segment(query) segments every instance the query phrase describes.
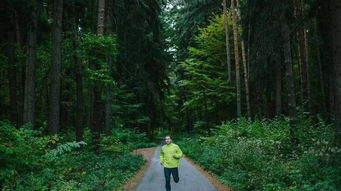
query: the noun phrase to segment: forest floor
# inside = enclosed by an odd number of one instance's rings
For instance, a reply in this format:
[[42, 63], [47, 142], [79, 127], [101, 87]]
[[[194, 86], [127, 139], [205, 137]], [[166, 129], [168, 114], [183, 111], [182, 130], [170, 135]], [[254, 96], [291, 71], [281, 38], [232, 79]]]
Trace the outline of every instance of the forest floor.
[[[160, 151], [160, 147], [154, 147], [152, 148], [139, 149], [132, 152], [135, 154], [142, 154], [147, 161], [145, 165], [137, 172], [135, 176], [126, 183], [125, 187], [125, 191], [133, 191], [158, 190], [164, 190], [164, 179], [162, 167], [159, 163], [158, 157]], [[233, 191], [222, 184], [214, 177], [192, 161], [190, 158], [184, 157], [181, 161], [181, 165], [179, 169], [180, 178], [180, 182], [177, 184], [171, 181], [172, 190], [190, 190], [217, 191]]]

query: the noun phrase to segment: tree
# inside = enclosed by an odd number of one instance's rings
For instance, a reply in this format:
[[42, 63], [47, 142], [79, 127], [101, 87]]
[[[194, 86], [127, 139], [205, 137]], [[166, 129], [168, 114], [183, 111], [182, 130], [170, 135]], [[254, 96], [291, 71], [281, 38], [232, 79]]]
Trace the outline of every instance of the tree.
[[25, 82], [24, 99], [23, 120], [24, 123], [29, 123], [34, 124], [35, 116], [35, 68], [36, 60], [37, 38], [37, 16], [35, 12], [33, 11], [30, 16], [29, 28], [28, 35], [27, 40], [28, 38], [28, 46], [27, 50], [28, 54], [26, 63]]
[[231, 0], [231, 4], [232, 20], [233, 27], [234, 45], [235, 66], [236, 78], [236, 88], [237, 94], [236, 92], [237, 102], [237, 116], [240, 117], [241, 117], [241, 98], [240, 79], [240, 69], [239, 60], [238, 35], [237, 17], [236, 15], [235, 4], [234, 0]]
[[[250, 99], [249, 96], [249, 86], [248, 67], [246, 55], [245, 45], [244, 40], [245, 39], [241, 38], [241, 42], [242, 56], [243, 65], [244, 73], [244, 78], [245, 92], [246, 96], [247, 114], [248, 118], [251, 119]], [[237, 9], [239, 13], [238, 14], [239, 19], [241, 19], [240, 2], [239, 0], [236, 0], [237, 4]]]
[[305, 108], [309, 105], [310, 99], [309, 89], [308, 66], [307, 58], [308, 58], [307, 52], [307, 48], [309, 48], [305, 45], [307, 44], [306, 32], [303, 21], [303, 0], [293, 0], [294, 14], [296, 21], [297, 25], [298, 25], [296, 33], [296, 38], [298, 42], [298, 59], [300, 67], [301, 96], [302, 100], [303, 107]]
[[226, 0], [223, 0], [223, 6], [224, 22], [225, 35], [226, 51], [226, 57], [227, 67], [228, 77], [228, 81], [231, 81], [231, 66], [230, 49], [229, 39], [228, 22], [228, 15], [227, 11]]
[[[183, 120], [181, 124], [186, 127], [187, 130], [195, 129], [196, 130], [203, 130], [206, 132], [210, 133], [210, 129], [220, 121], [226, 119], [226, 117], [235, 117], [236, 115], [234, 109], [230, 106], [234, 104], [231, 100], [235, 99], [235, 88], [231, 87], [233, 82], [227, 81], [226, 78], [226, 55], [224, 54], [226, 49], [225, 39], [224, 20], [223, 15], [213, 17], [210, 21], [210, 25], [204, 28], [201, 28], [199, 35], [195, 37], [196, 46], [189, 48], [190, 57], [175, 68], [175, 70], [180, 70], [184, 72], [180, 75], [176, 71], [174, 77], [172, 74], [171, 82], [174, 82], [175, 93], [181, 94], [180, 95], [178, 99], [183, 99], [184, 103], [180, 105], [179, 119]], [[193, 120], [194, 127], [191, 126], [189, 120]], [[187, 116], [190, 112], [191, 117]], [[183, 115], [187, 117], [182, 119]]]
[[[113, 119], [112, 103], [113, 105], [113, 94], [114, 88], [111, 87], [113, 86], [108, 86], [108, 88], [106, 90], [105, 111], [105, 126], [104, 131], [108, 136], [109, 134], [113, 124], [112, 117]], [[106, 34], [111, 35], [112, 35], [113, 26], [112, 22], [114, 13], [113, 12], [113, 5], [109, 2], [107, 7], [106, 26]], [[114, 60], [113, 57], [109, 56], [108, 58], [107, 56], [108, 67], [113, 81], [114, 78], [114, 68], [113, 64]]]
[[276, 87], [276, 107], [276, 115], [278, 116], [282, 114], [282, 64], [279, 58], [279, 56], [276, 56], [275, 62], [276, 68]]
[[51, 86], [50, 94], [49, 107], [49, 115], [48, 119], [49, 133], [53, 135], [59, 131], [60, 127], [60, 94], [61, 72], [61, 51], [62, 31], [62, 27], [63, 5], [63, 0], [54, 0], [53, 9], [53, 16], [52, 39], [52, 61], [50, 86]]
[[11, 32], [15, 29], [15, 23], [13, 13], [11, 10], [8, 14], [8, 16], [10, 19], [10, 23], [7, 34], [8, 43], [7, 45], [8, 65], [8, 75], [10, 90], [10, 107], [11, 105], [10, 119], [17, 124], [19, 123], [18, 112], [18, 106], [17, 101], [18, 103], [17, 88], [17, 76], [16, 78], [17, 72], [17, 65], [15, 62], [15, 49], [16, 45], [15, 38], [15, 33]]
[[282, 26], [281, 28], [282, 32], [283, 44], [283, 51], [286, 73], [287, 94], [288, 104], [288, 114], [290, 118], [290, 133], [293, 143], [297, 144], [296, 129], [296, 124], [295, 120], [296, 114], [296, 97], [295, 92], [293, 68], [291, 50], [291, 45], [290, 30], [288, 22], [288, 18], [284, 15], [286, 15], [286, 11], [285, 8], [282, 12], [281, 17]]
[[[101, 90], [99, 86], [95, 84], [93, 88], [93, 101], [92, 110], [93, 108], [92, 117], [91, 127], [92, 133], [92, 138], [95, 145], [98, 146], [100, 135], [102, 125], [101, 122], [102, 101], [101, 100]], [[99, 0], [98, 9], [98, 14], [97, 31], [97, 35], [100, 37], [104, 35], [104, 28], [105, 4], [105, 0]], [[100, 69], [100, 64], [95, 62], [97, 62], [96, 60], [89, 64], [93, 64], [93, 68], [95, 71]]]
[[335, 115], [337, 126], [337, 131], [338, 137], [341, 137], [341, 56], [340, 58], [341, 52], [341, 2], [337, 0], [330, 0], [330, 10], [331, 22], [330, 26], [332, 38], [332, 51], [334, 67], [335, 73], [334, 72], [335, 84]]
[[296, 100], [295, 93], [294, 80], [292, 66], [291, 46], [289, 32], [289, 28], [287, 24], [288, 23], [283, 22], [282, 31], [283, 29], [284, 44], [283, 48], [285, 60], [286, 76], [288, 92], [287, 94], [288, 96], [288, 102], [289, 116], [291, 117], [295, 117], [296, 115]]
[[[84, 90], [83, 75], [84, 75], [83, 66], [80, 59], [79, 55], [75, 52], [73, 52], [73, 61], [75, 73], [76, 93], [76, 118], [75, 123], [76, 137], [76, 141], [82, 141], [83, 139], [84, 126], [85, 124], [84, 118], [85, 106], [83, 88]], [[73, 31], [72, 38], [72, 47], [75, 51], [79, 49], [79, 33], [78, 29], [79, 25], [79, 18], [77, 14], [73, 14], [72, 21], [72, 33]], [[71, 10], [74, 12], [72, 13], [76, 13], [80, 10], [78, 10], [74, 1], [72, 1], [71, 4]]]

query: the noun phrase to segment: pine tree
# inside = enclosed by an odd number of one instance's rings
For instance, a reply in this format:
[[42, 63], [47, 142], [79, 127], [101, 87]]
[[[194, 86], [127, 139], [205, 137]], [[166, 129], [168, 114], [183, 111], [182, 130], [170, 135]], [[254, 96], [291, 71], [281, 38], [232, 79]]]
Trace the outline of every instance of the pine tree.
[[51, 78], [50, 82], [51, 87], [49, 105], [49, 114], [48, 119], [49, 133], [53, 135], [59, 131], [60, 127], [60, 103], [61, 69], [61, 53], [62, 31], [62, 27], [63, 5], [63, 0], [54, 0], [53, 7], [53, 16], [52, 39], [52, 57]]

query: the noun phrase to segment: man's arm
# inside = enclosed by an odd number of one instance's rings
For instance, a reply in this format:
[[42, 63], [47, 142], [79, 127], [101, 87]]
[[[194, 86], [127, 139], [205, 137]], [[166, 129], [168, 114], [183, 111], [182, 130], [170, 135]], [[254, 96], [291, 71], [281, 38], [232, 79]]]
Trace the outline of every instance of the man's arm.
[[163, 164], [164, 157], [164, 153], [162, 148], [161, 147], [160, 158], [160, 163]]
[[177, 146], [177, 148], [175, 158], [179, 159], [183, 156], [183, 152], [181, 150], [179, 146]]

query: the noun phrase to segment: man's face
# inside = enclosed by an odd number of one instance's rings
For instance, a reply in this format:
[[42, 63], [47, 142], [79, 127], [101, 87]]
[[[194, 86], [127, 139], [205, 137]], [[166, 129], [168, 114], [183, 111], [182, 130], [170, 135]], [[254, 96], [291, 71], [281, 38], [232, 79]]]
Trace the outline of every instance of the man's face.
[[172, 139], [168, 136], [166, 136], [165, 139], [166, 144], [170, 144], [172, 141]]

